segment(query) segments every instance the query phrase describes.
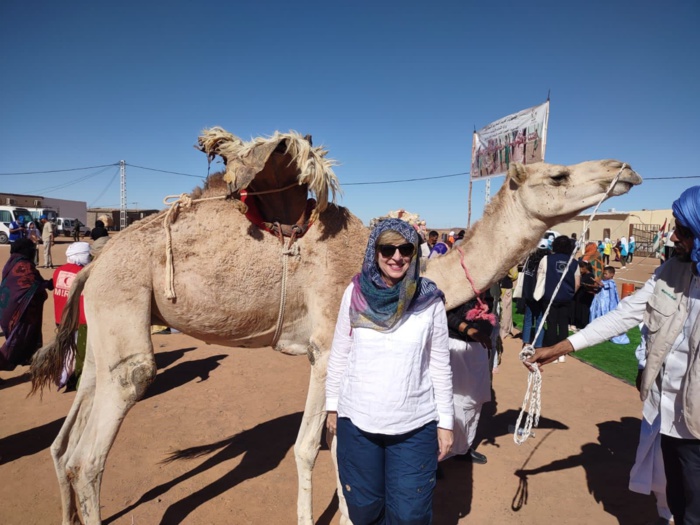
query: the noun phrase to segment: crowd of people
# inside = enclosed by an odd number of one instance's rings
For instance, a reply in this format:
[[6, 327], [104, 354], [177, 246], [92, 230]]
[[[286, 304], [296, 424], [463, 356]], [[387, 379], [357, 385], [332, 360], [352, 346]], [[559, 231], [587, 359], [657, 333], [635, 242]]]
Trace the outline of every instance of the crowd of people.
[[[55, 242], [55, 227], [45, 216], [41, 216], [42, 230], [40, 234], [31, 221], [25, 228], [22, 219], [11, 228], [10, 256], [3, 269], [0, 287], [0, 327], [6, 339], [0, 350], [0, 370], [12, 370], [21, 365], [28, 365], [33, 355], [43, 345], [42, 330], [44, 301], [48, 298], [47, 291], [53, 291], [55, 320], [56, 325], [60, 324], [62, 314], [73, 279], [91, 260], [93, 247], [101, 247], [110, 237], [100, 220], [91, 233], [93, 242], [73, 242], [66, 250], [67, 263], [58, 267], [54, 267], [51, 250]], [[63, 374], [57, 386], [71, 392], [77, 387], [85, 355], [87, 339], [87, 327], [81, 296], [79, 325], [76, 335], [76, 351], [65, 364]], [[51, 278], [45, 279], [37, 268], [55, 269]], [[44, 265], [39, 265], [39, 247], [44, 244]]]

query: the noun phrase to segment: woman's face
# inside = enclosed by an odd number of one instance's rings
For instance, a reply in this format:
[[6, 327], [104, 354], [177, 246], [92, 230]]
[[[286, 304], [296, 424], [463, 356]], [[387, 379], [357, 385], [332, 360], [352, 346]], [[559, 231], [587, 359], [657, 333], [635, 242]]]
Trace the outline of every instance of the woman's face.
[[[383, 278], [387, 285], [394, 286], [402, 280], [408, 270], [412, 258], [415, 252], [414, 246], [406, 241], [401, 244], [383, 244], [377, 247], [377, 263]], [[411, 246], [411, 253], [408, 255], [402, 255], [399, 246], [406, 252], [409, 249], [404, 246]], [[394, 247], [393, 252], [390, 256], [386, 255], [392, 250], [388, 247]]]

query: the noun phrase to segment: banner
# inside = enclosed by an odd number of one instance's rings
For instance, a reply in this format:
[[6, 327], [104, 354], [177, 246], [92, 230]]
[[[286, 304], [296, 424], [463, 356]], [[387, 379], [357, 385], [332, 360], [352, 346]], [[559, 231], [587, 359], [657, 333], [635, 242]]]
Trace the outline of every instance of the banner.
[[505, 174], [511, 162], [526, 164], [544, 161], [546, 142], [547, 125], [549, 112], [549, 100], [543, 104], [504, 117], [474, 132], [472, 149], [471, 180], [481, 179]]

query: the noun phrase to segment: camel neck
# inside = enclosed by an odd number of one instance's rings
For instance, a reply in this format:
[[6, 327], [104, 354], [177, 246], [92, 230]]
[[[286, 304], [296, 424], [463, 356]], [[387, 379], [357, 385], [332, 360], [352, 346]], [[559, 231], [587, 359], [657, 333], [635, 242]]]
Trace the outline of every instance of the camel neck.
[[[544, 222], [528, 213], [526, 209], [507, 192], [500, 191], [486, 210], [483, 216], [467, 233], [460, 247], [464, 255], [464, 264], [468, 269], [476, 288], [482, 291], [501, 278], [514, 266], [519, 263], [520, 255], [536, 245], [546, 229]], [[428, 260], [424, 275], [435, 282], [445, 294], [447, 309], [453, 308], [473, 298], [476, 294], [467, 279], [461, 263], [461, 256], [458, 249], [452, 249], [447, 255]]]

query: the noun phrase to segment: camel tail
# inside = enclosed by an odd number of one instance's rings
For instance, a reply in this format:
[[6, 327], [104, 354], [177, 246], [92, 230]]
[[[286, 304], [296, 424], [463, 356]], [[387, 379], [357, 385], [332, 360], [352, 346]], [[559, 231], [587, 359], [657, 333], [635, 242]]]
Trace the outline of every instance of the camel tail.
[[41, 391], [51, 383], [58, 383], [62, 373], [65, 360], [69, 353], [77, 351], [75, 336], [75, 331], [78, 327], [80, 308], [80, 297], [91, 272], [93, 265], [89, 265], [77, 274], [72, 284], [66, 304], [63, 310], [60, 324], [55, 338], [52, 342], [38, 350], [33, 357], [30, 368], [32, 386], [29, 396]]

